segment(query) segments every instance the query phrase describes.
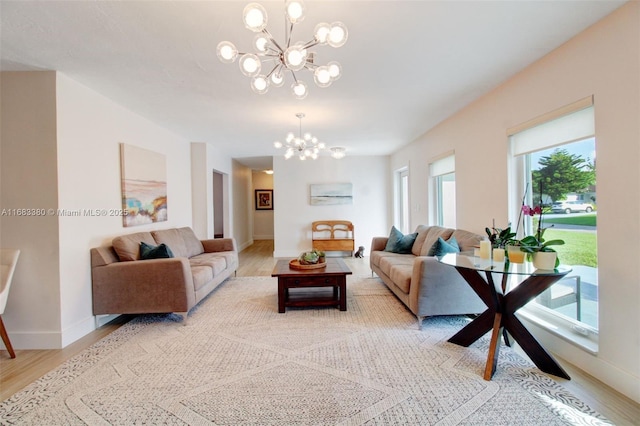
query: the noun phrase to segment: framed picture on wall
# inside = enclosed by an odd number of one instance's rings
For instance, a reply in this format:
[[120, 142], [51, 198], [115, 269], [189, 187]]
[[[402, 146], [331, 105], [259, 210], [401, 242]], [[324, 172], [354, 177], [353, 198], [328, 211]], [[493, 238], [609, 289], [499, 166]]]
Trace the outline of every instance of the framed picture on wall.
[[269, 189], [255, 189], [255, 210], [273, 210], [273, 190]]

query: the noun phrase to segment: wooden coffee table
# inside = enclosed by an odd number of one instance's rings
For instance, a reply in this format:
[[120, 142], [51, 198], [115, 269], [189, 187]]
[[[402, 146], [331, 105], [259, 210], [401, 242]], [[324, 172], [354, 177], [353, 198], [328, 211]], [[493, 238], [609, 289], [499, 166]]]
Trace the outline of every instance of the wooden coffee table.
[[[327, 258], [325, 268], [302, 270], [290, 269], [288, 260], [278, 260], [271, 275], [278, 278], [278, 313], [285, 313], [286, 307], [299, 307], [338, 306], [342, 312], [347, 310], [346, 275], [353, 274], [343, 260], [338, 258]], [[326, 287], [332, 287], [333, 291], [327, 295], [321, 290]], [[303, 288], [307, 291], [300, 291], [290, 292], [290, 289], [299, 289]]]

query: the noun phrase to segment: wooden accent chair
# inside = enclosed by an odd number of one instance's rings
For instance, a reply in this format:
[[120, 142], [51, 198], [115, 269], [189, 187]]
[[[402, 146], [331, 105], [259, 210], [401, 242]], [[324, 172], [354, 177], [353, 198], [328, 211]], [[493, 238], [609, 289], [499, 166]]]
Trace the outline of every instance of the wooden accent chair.
[[355, 249], [354, 234], [354, 226], [350, 221], [338, 220], [328, 220], [324, 221], [316, 221], [312, 222], [312, 248], [323, 251], [342, 251], [349, 252], [349, 256], [352, 256]]

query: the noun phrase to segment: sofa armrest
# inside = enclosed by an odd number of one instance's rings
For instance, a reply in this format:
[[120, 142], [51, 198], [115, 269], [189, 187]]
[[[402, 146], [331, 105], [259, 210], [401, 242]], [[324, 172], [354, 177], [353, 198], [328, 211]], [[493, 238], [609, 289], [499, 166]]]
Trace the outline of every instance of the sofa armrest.
[[234, 238], [220, 238], [218, 239], [209, 239], [201, 241], [203, 245], [205, 254], [206, 253], [220, 252], [227, 251], [232, 251], [237, 252], [236, 242]]
[[382, 251], [385, 249], [388, 239], [388, 237], [374, 237], [372, 241], [371, 247], [371, 251]]
[[[484, 304], [454, 267], [438, 262], [434, 256], [417, 256], [414, 261], [409, 298], [409, 308], [419, 316], [437, 315], [440, 311], [452, 314], [478, 313], [487, 308]], [[419, 312], [418, 306], [424, 312]]]
[[189, 260], [185, 258], [170, 258], [160, 259], [118, 262], [92, 268], [93, 310], [94, 315], [105, 314], [186, 312], [195, 305], [195, 293]]

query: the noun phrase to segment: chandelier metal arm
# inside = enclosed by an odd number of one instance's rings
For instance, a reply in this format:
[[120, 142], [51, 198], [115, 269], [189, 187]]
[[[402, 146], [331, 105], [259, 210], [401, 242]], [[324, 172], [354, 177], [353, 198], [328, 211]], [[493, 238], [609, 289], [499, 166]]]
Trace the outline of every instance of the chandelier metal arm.
[[271, 77], [271, 76], [277, 69], [281, 67], [281, 64], [276, 64], [273, 68], [266, 76], [267, 79]]
[[314, 38], [303, 45], [303, 49], [307, 49], [315, 46], [321, 43]]
[[279, 48], [280, 53], [284, 53], [284, 51], [274, 38], [266, 28], [265, 27], [262, 31], [276, 47], [278, 50]]
[[[286, 38], [287, 40], [287, 48], [291, 47], [290, 46], [291, 38], [294, 26], [294, 23], [291, 23], [289, 30], [287, 34], [288, 34]], [[285, 27], [286, 25], [286, 20], [285, 22]]]
[[298, 83], [298, 81], [295, 74], [293, 70], [289, 70], [291, 73], [294, 80], [294, 83]]

